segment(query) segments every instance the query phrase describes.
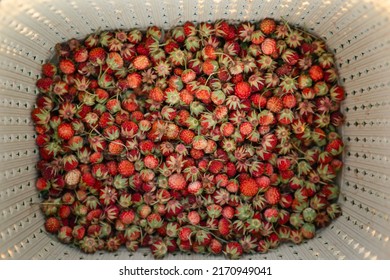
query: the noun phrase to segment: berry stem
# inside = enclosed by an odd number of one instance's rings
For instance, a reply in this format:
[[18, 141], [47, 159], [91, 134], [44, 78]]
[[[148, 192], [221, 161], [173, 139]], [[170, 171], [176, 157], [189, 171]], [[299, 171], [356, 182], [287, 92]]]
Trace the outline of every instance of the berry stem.
[[215, 52], [214, 54], [223, 56], [221, 55], [223, 55], [227, 57], [233, 65], [234, 63], [235, 65], [235, 62], [231, 56], [227, 54], [222, 52], [223, 53], [219, 52]]
[[195, 227], [203, 230], [209, 233], [215, 238], [220, 241], [224, 243], [228, 243], [229, 242], [219, 237], [210, 231], [210, 229], [208, 228], [197, 225], [192, 225]]

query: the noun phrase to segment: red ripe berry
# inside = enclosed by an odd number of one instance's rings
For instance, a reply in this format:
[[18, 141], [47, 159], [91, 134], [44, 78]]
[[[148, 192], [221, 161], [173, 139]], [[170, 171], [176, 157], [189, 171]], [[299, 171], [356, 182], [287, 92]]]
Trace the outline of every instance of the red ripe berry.
[[189, 227], [181, 227], [179, 231], [178, 236], [181, 241], [189, 241], [191, 237], [192, 232], [193, 232], [191, 228]]
[[221, 171], [224, 167], [224, 165], [222, 161], [216, 160], [212, 160], [209, 165], [209, 169], [208, 169], [211, 173], [216, 174], [220, 173]]
[[216, 239], [212, 239], [209, 245], [209, 251], [214, 254], [219, 255], [222, 251], [223, 247], [221, 242]]
[[276, 52], [276, 41], [274, 39], [270, 38], [267, 38], [262, 42], [261, 47], [262, 52], [266, 55], [270, 55]]
[[196, 181], [189, 183], [187, 189], [188, 192], [192, 194], [200, 194], [202, 190], [202, 186], [201, 182], [197, 181]]
[[218, 222], [218, 229], [219, 233], [223, 236], [228, 236], [231, 230], [231, 223], [228, 219], [224, 218], [221, 218]]
[[194, 23], [188, 21], [184, 23], [183, 27], [185, 36], [187, 37], [196, 35], [196, 28], [194, 24]]
[[150, 140], [144, 140], [140, 142], [139, 145], [140, 152], [145, 155], [152, 153], [155, 148], [155, 144]]
[[69, 217], [71, 213], [71, 207], [68, 205], [61, 205], [58, 210], [58, 214], [61, 219], [65, 219]]
[[280, 112], [283, 108], [283, 103], [281, 99], [279, 97], [273, 96], [274, 97], [269, 98], [267, 102], [266, 108], [272, 112], [276, 113]]
[[126, 78], [128, 85], [129, 88], [134, 89], [140, 87], [142, 84], [142, 76], [138, 73], [135, 72], [133, 73], [128, 74]]
[[215, 60], [217, 58], [215, 47], [209, 44], [204, 47], [203, 52], [204, 57], [210, 59]]
[[140, 55], [136, 57], [135, 57], [133, 61], [133, 66], [138, 70], [144, 70], [150, 66], [151, 64], [150, 60], [149, 59], [146, 55]]
[[145, 155], [144, 161], [145, 167], [149, 168], [150, 169], [154, 169], [158, 167], [159, 163], [159, 161], [156, 156], [152, 155], [147, 155], [146, 157]]
[[254, 94], [252, 94], [250, 98], [251, 102], [252, 102], [252, 106], [254, 106], [256, 108], [265, 108], [267, 102], [267, 98], [263, 95], [258, 93]]
[[266, 18], [262, 20], [261, 19], [259, 27], [263, 34], [264, 33], [266, 35], [270, 35], [272, 33], [276, 30], [276, 23], [273, 19], [269, 18]]
[[59, 67], [61, 71], [65, 74], [71, 74], [75, 72], [76, 68], [74, 62], [68, 59], [64, 59], [59, 62]]
[[222, 210], [222, 216], [227, 219], [229, 220], [233, 218], [235, 214], [235, 210], [232, 206], [226, 205], [228, 206], [224, 206]]
[[74, 131], [71, 124], [67, 123], [61, 123], [57, 128], [57, 132], [59, 137], [64, 140], [68, 140], [73, 137], [75, 132]]
[[249, 122], [245, 122], [241, 124], [240, 125], [239, 129], [240, 133], [244, 136], [247, 136], [251, 134], [253, 130], [253, 125]]
[[48, 77], [44, 78], [41, 78], [37, 80], [36, 85], [39, 91], [43, 93], [48, 93], [51, 89], [53, 85], [53, 79]]
[[50, 78], [54, 76], [57, 72], [57, 68], [54, 64], [50, 63], [46, 63], [42, 65], [42, 74], [47, 77], [51, 77]]
[[89, 53], [89, 62], [93, 65], [102, 65], [105, 63], [107, 54], [106, 54], [105, 50], [101, 47], [97, 47], [92, 49], [91, 49]]
[[236, 241], [231, 241], [226, 244], [225, 250], [224, 250], [226, 255], [231, 259], [239, 259], [240, 257], [243, 253], [243, 249], [240, 243]]
[[268, 203], [272, 205], [274, 205], [278, 203], [280, 199], [280, 192], [278, 188], [274, 187], [270, 187], [265, 193], [264, 195], [267, 202]]
[[135, 218], [135, 214], [133, 210], [124, 210], [119, 214], [119, 218], [122, 223], [126, 225], [128, 225], [132, 224]]
[[233, 134], [235, 130], [235, 128], [233, 124], [229, 122], [225, 122], [227, 123], [223, 123], [220, 127], [221, 132], [224, 137], [227, 137]]
[[45, 222], [45, 228], [48, 232], [53, 233], [57, 233], [60, 228], [61, 225], [59, 220], [57, 218], [53, 217], [49, 217]]
[[180, 136], [179, 136], [182, 141], [186, 144], [187, 144], [187, 145], [192, 143], [193, 138], [195, 137], [195, 133], [193, 131], [186, 129], [185, 129], [180, 132]]
[[324, 75], [323, 70], [320, 66], [316, 65], [312, 65], [309, 70], [309, 74], [312, 80], [314, 81], [318, 81], [322, 80]]
[[75, 62], [80, 63], [87, 61], [88, 57], [88, 50], [86, 48], [82, 47], [83, 48], [80, 48], [74, 52], [74, 58]]
[[342, 139], [338, 138], [338, 139], [331, 140], [326, 146], [325, 151], [334, 156], [340, 155], [343, 152], [344, 146]]
[[41, 177], [37, 179], [36, 183], [36, 187], [38, 191], [48, 190], [50, 187], [50, 185], [49, 181], [44, 178]]
[[198, 212], [194, 210], [192, 211], [190, 211], [187, 216], [188, 219], [190, 224], [194, 225], [198, 225], [200, 222], [201, 218]]
[[292, 94], [287, 94], [283, 96], [282, 101], [285, 108], [289, 108], [290, 109], [294, 108], [297, 104], [297, 102], [296, 97]]
[[241, 99], [245, 99], [249, 97], [251, 93], [251, 88], [250, 84], [244, 81], [241, 81], [236, 84], [234, 89], [235, 91], [235, 95]]
[[270, 178], [266, 176], [260, 176], [262, 177], [256, 178], [257, 185], [258, 183], [259, 188], [262, 192], [266, 191], [269, 187], [271, 182]]
[[159, 87], [155, 87], [149, 91], [149, 98], [156, 102], [160, 103], [164, 101], [164, 92]]
[[259, 189], [259, 187], [255, 179], [251, 178], [247, 178], [249, 179], [244, 179], [240, 184], [240, 191], [243, 195], [248, 197], [252, 197], [256, 195]]
[[116, 139], [112, 141], [108, 144], [108, 154], [113, 155], [120, 155], [124, 149], [124, 145], [122, 141], [120, 139]]
[[291, 163], [290, 159], [289, 159], [285, 157], [281, 157], [277, 159], [277, 166], [280, 171], [285, 171], [289, 169], [291, 165]]
[[183, 175], [178, 173], [173, 173], [168, 179], [168, 184], [171, 189], [176, 190], [182, 190], [186, 188], [187, 183]]
[[119, 162], [118, 167], [118, 173], [122, 175], [124, 177], [129, 177], [134, 174], [135, 170], [134, 164], [131, 162], [127, 160], [123, 160]]

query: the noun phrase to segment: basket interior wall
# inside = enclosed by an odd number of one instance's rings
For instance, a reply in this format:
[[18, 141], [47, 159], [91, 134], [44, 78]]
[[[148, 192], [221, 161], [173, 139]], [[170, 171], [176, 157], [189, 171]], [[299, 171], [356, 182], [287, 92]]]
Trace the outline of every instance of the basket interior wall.
[[[344, 214], [328, 228], [319, 232], [318, 237], [299, 246], [284, 245], [269, 254], [248, 256], [248, 258], [293, 259], [390, 259], [390, 163], [390, 32], [389, 27], [390, 1], [356, 1], [352, 0], [304, 1], [283, 0], [275, 1], [248, 0], [244, 1], [199, 0], [191, 1], [182, 0], [104, 1], [91, 0], [87, 1], [11, 1], [0, 1], [0, 259], [44, 259], [111, 258], [128, 259], [152, 258], [145, 250], [132, 254], [124, 250], [111, 254], [84, 255], [77, 250], [61, 244], [46, 234], [43, 228], [43, 219], [38, 206], [33, 203], [40, 202], [35, 189], [36, 170], [34, 165], [38, 157], [30, 115], [37, 93], [34, 85], [40, 71], [40, 67], [51, 55], [55, 44], [73, 37], [82, 38], [87, 34], [100, 29], [117, 29], [144, 28], [152, 24], [166, 28], [189, 21], [213, 21], [217, 19], [246, 20], [258, 20], [268, 16], [304, 26], [326, 40], [331, 50], [335, 53], [342, 82], [348, 94], [342, 108], [348, 118], [343, 128], [343, 138], [346, 144], [344, 158], [345, 164], [341, 178], [341, 194], [340, 199]], [[180, 255], [180, 258], [204, 258], [204, 256]], [[167, 258], [177, 258], [172, 255]]]

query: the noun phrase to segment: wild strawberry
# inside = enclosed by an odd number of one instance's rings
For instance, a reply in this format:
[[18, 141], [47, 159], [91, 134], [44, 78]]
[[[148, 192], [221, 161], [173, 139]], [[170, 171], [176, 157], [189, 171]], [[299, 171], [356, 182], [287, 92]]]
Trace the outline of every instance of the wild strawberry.
[[47, 77], [51, 78], [55, 76], [57, 73], [57, 66], [52, 63], [46, 62], [48, 63], [43, 64], [41, 70], [42, 68], [42, 74]]
[[278, 221], [279, 217], [279, 212], [277, 208], [267, 208], [264, 212], [264, 217], [266, 220], [267, 221], [271, 223], [276, 223]]
[[79, 163], [76, 156], [72, 154], [70, 154], [63, 157], [63, 167], [65, 171], [69, 171], [74, 169], [77, 168], [77, 167]]
[[231, 223], [228, 219], [224, 218], [220, 218], [218, 222], [218, 229], [219, 233], [223, 236], [229, 236], [231, 232]]
[[266, 19], [261, 20], [259, 26], [260, 30], [266, 35], [269, 35], [273, 33], [276, 29], [276, 23], [273, 19], [269, 18], [264, 18]]
[[89, 56], [88, 60], [91, 64], [96, 66], [101, 65], [103, 65], [106, 61], [106, 57], [107, 55], [105, 51], [102, 47], [98, 47], [91, 49], [89, 52]]
[[213, 174], [217, 174], [221, 172], [221, 171], [224, 167], [224, 166], [223, 162], [222, 162], [218, 160], [214, 160], [210, 161], [208, 170]]
[[193, 131], [186, 129], [185, 129], [180, 132], [180, 140], [186, 144], [191, 144], [193, 140], [194, 136], [195, 138], [195, 133]]
[[211, 253], [217, 255], [221, 253], [222, 252], [223, 246], [221, 242], [216, 239], [212, 239], [208, 248]]
[[149, 226], [150, 227], [154, 229], [156, 229], [162, 227], [163, 223], [161, 216], [157, 213], [152, 213], [147, 216], [147, 219], [146, 219]]
[[69, 59], [62, 59], [64, 60], [60, 60], [59, 65], [59, 69], [65, 74], [71, 74], [75, 72], [76, 70], [76, 68], [74, 62]]
[[156, 102], [158, 102], [160, 103], [164, 101], [164, 92], [159, 87], [155, 87], [149, 91], [149, 98]]
[[124, 177], [129, 177], [134, 174], [135, 170], [134, 164], [131, 162], [127, 160], [123, 160], [118, 163], [118, 170], [119, 174], [120, 174]]
[[139, 88], [142, 84], [142, 76], [138, 73], [135, 72], [128, 74], [126, 78], [127, 84], [130, 89], [132, 89]]
[[223, 123], [220, 127], [221, 132], [224, 137], [228, 137], [233, 134], [235, 129], [233, 124], [229, 122], [225, 122], [227, 123]]
[[70, 188], [74, 188], [80, 181], [81, 177], [81, 173], [79, 169], [75, 169], [71, 170], [66, 173], [64, 178], [65, 180], [66, 185]]
[[196, 28], [194, 23], [188, 21], [184, 23], [183, 28], [184, 33], [186, 37], [192, 36], [196, 35]]
[[35, 124], [40, 125], [48, 124], [50, 120], [50, 111], [37, 107], [39, 108], [34, 108], [31, 114], [31, 116]]
[[62, 226], [59, 230], [57, 236], [60, 242], [67, 244], [71, 243], [72, 239], [73, 239], [72, 232], [72, 228], [68, 226]]
[[269, 98], [267, 102], [266, 108], [272, 112], [277, 113], [281, 111], [283, 107], [283, 103], [281, 99], [279, 97], [273, 96], [274, 97]]
[[137, 133], [139, 129], [138, 125], [135, 122], [131, 121], [124, 121], [121, 125], [120, 131], [121, 136], [125, 138], [130, 138], [134, 137]]
[[289, 159], [285, 157], [279, 157], [277, 160], [277, 166], [280, 171], [285, 171], [289, 169], [291, 165], [291, 163], [290, 159]]
[[190, 69], [187, 69], [183, 71], [181, 75], [182, 82], [186, 84], [191, 82], [195, 80], [196, 76], [196, 72], [194, 70]]
[[344, 147], [343, 141], [340, 139], [335, 139], [331, 141], [326, 145], [326, 147], [325, 151], [334, 156], [340, 155], [343, 151]]
[[202, 183], [199, 181], [195, 181], [190, 183], [189, 183], [187, 187], [187, 191], [192, 194], [199, 195], [201, 194], [203, 190], [202, 189]]
[[192, 211], [190, 211], [187, 216], [188, 219], [190, 224], [194, 225], [198, 225], [201, 219], [201, 218], [198, 212], [194, 210]]
[[109, 52], [107, 56], [106, 61], [108, 67], [113, 70], [117, 70], [122, 68], [124, 64], [123, 58], [122, 57], [119, 53], [115, 52]]
[[244, 136], [247, 136], [251, 134], [253, 130], [253, 125], [249, 122], [244, 122], [240, 124], [239, 129], [240, 133]]
[[144, 157], [144, 161], [145, 167], [149, 168], [150, 169], [154, 169], [158, 167], [159, 163], [159, 161], [156, 156], [152, 155], [148, 155]]
[[239, 243], [235, 241], [229, 241], [225, 246], [224, 252], [230, 260], [231, 259], [239, 259], [243, 253], [243, 249], [240, 243]]
[[151, 63], [149, 59], [146, 55], [139, 55], [134, 58], [132, 62], [135, 69], [140, 70], [144, 70], [150, 67]]
[[75, 51], [73, 57], [75, 61], [75, 62], [80, 63], [87, 61], [89, 56], [88, 49], [84, 47], [81, 47]]
[[170, 176], [169, 176], [168, 180], [168, 184], [171, 189], [176, 190], [182, 190], [186, 188], [187, 184], [187, 183], [183, 175], [178, 173], [175, 173]]
[[323, 73], [323, 69], [320, 66], [316, 65], [312, 65], [309, 70], [309, 74], [312, 80], [316, 82], [322, 80], [324, 75]]
[[59, 137], [64, 140], [68, 140], [72, 138], [73, 137], [75, 132], [74, 131], [72, 125], [68, 123], [61, 123], [57, 128], [57, 132]]
[[276, 41], [274, 39], [270, 38], [266, 38], [261, 44], [261, 49], [263, 53], [263, 54], [267, 55], [271, 55], [276, 52]]
[[108, 153], [111, 155], [120, 155], [123, 151], [125, 147], [125, 146], [121, 140], [120, 139], [116, 139], [112, 141], [108, 144]]
[[207, 104], [211, 103], [211, 91], [209, 87], [207, 86], [199, 86], [195, 91], [195, 97], [204, 103]]
[[69, 217], [71, 215], [72, 211], [70, 206], [68, 205], [61, 205], [58, 210], [58, 215], [61, 219], [65, 219]]
[[53, 217], [49, 217], [45, 222], [45, 228], [48, 232], [53, 233], [57, 233], [59, 230], [61, 226], [61, 224], [59, 220], [57, 218]]
[[241, 99], [245, 99], [249, 97], [251, 93], [251, 87], [248, 82], [241, 81], [236, 84], [234, 89], [235, 91], [235, 95]]
[[266, 200], [268, 204], [274, 205], [278, 203], [280, 199], [280, 192], [278, 188], [274, 187], [270, 187], [264, 194]]
[[337, 85], [335, 85], [331, 88], [330, 89], [330, 97], [332, 101], [339, 102], [343, 101], [345, 98], [345, 94], [344, 90], [341, 86]]
[[145, 155], [149, 154], [153, 152], [155, 148], [155, 144], [151, 141], [149, 140], [144, 140], [140, 142], [139, 145], [140, 152]]
[[201, 135], [200, 135], [193, 137], [192, 145], [194, 149], [198, 150], [202, 150], [206, 148], [207, 146], [207, 141], [205, 137]]
[[287, 94], [283, 96], [282, 101], [285, 108], [289, 108], [290, 109], [294, 108], [297, 104], [297, 102], [296, 97], [292, 94]]
[[243, 180], [240, 184], [240, 192], [245, 196], [252, 197], [258, 193], [259, 187], [256, 181], [252, 178], [250, 178]]
[[166, 243], [161, 239], [158, 239], [154, 241], [153, 242], [150, 246], [150, 249], [154, 258], [158, 259], [162, 259], [168, 252], [168, 248]]
[[182, 241], [189, 241], [191, 239], [193, 231], [190, 227], [186, 226], [181, 228], [180, 229], [178, 235], [179, 239]]
[[46, 179], [42, 177], [41, 177], [36, 180], [36, 184], [35, 185], [38, 191], [42, 191], [47, 190], [50, 188], [50, 182]]

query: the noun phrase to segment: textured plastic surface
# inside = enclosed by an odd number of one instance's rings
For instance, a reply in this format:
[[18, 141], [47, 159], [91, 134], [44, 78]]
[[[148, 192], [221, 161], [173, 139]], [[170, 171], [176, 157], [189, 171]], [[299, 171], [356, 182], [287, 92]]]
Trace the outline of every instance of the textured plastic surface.
[[[46, 233], [43, 228], [43, 218], [36, 203], [40, 201], [35, 190], [36, 171], [34, 165], [38, 156], [34, 141], [34, 133], [30, 115], [37, 93], [34, 85], [42, 64], [51, 56], [55, 44], [73, 37], [80, 38], [98, 29], [117, 29], [144, 28], [152, 24], [166, 28], [189, 21], [213, 21], [217, 19], [246, 20], [258, 20], [267, 16], [279, 19], [283, 16], [288, 22], [304, 26], [326, 40], [330, 48], [336, 55], [341, 81], [348, 95], [342, 106], [348, 120], [343, 128], [343, 137], [346, 144], [345, 166], [342, 172], [340, 201], [343, 208], [343, 215], [329, 227], [319, 232], [318, 237], [299, 246], [284, 245], [268, 254], [246, 256], [255, 259], [390, 259], [390, 77], [390, 4], [389, 0], [365, 1], [351, 0], [305, 1], [283, 0], [276, 1], [246, 0], [223, 1], [219, 0], [170, 0], [112, 1], [2, 0], [0, 4], [0, 259], [144, 259], [153, 258], [145, 249], [131, 255], [125, 248], [115, 254], [107, 253], [87, 255], [60, 243]], [[205, 259], [211, 256], [177, 254], [167, 258]]]

